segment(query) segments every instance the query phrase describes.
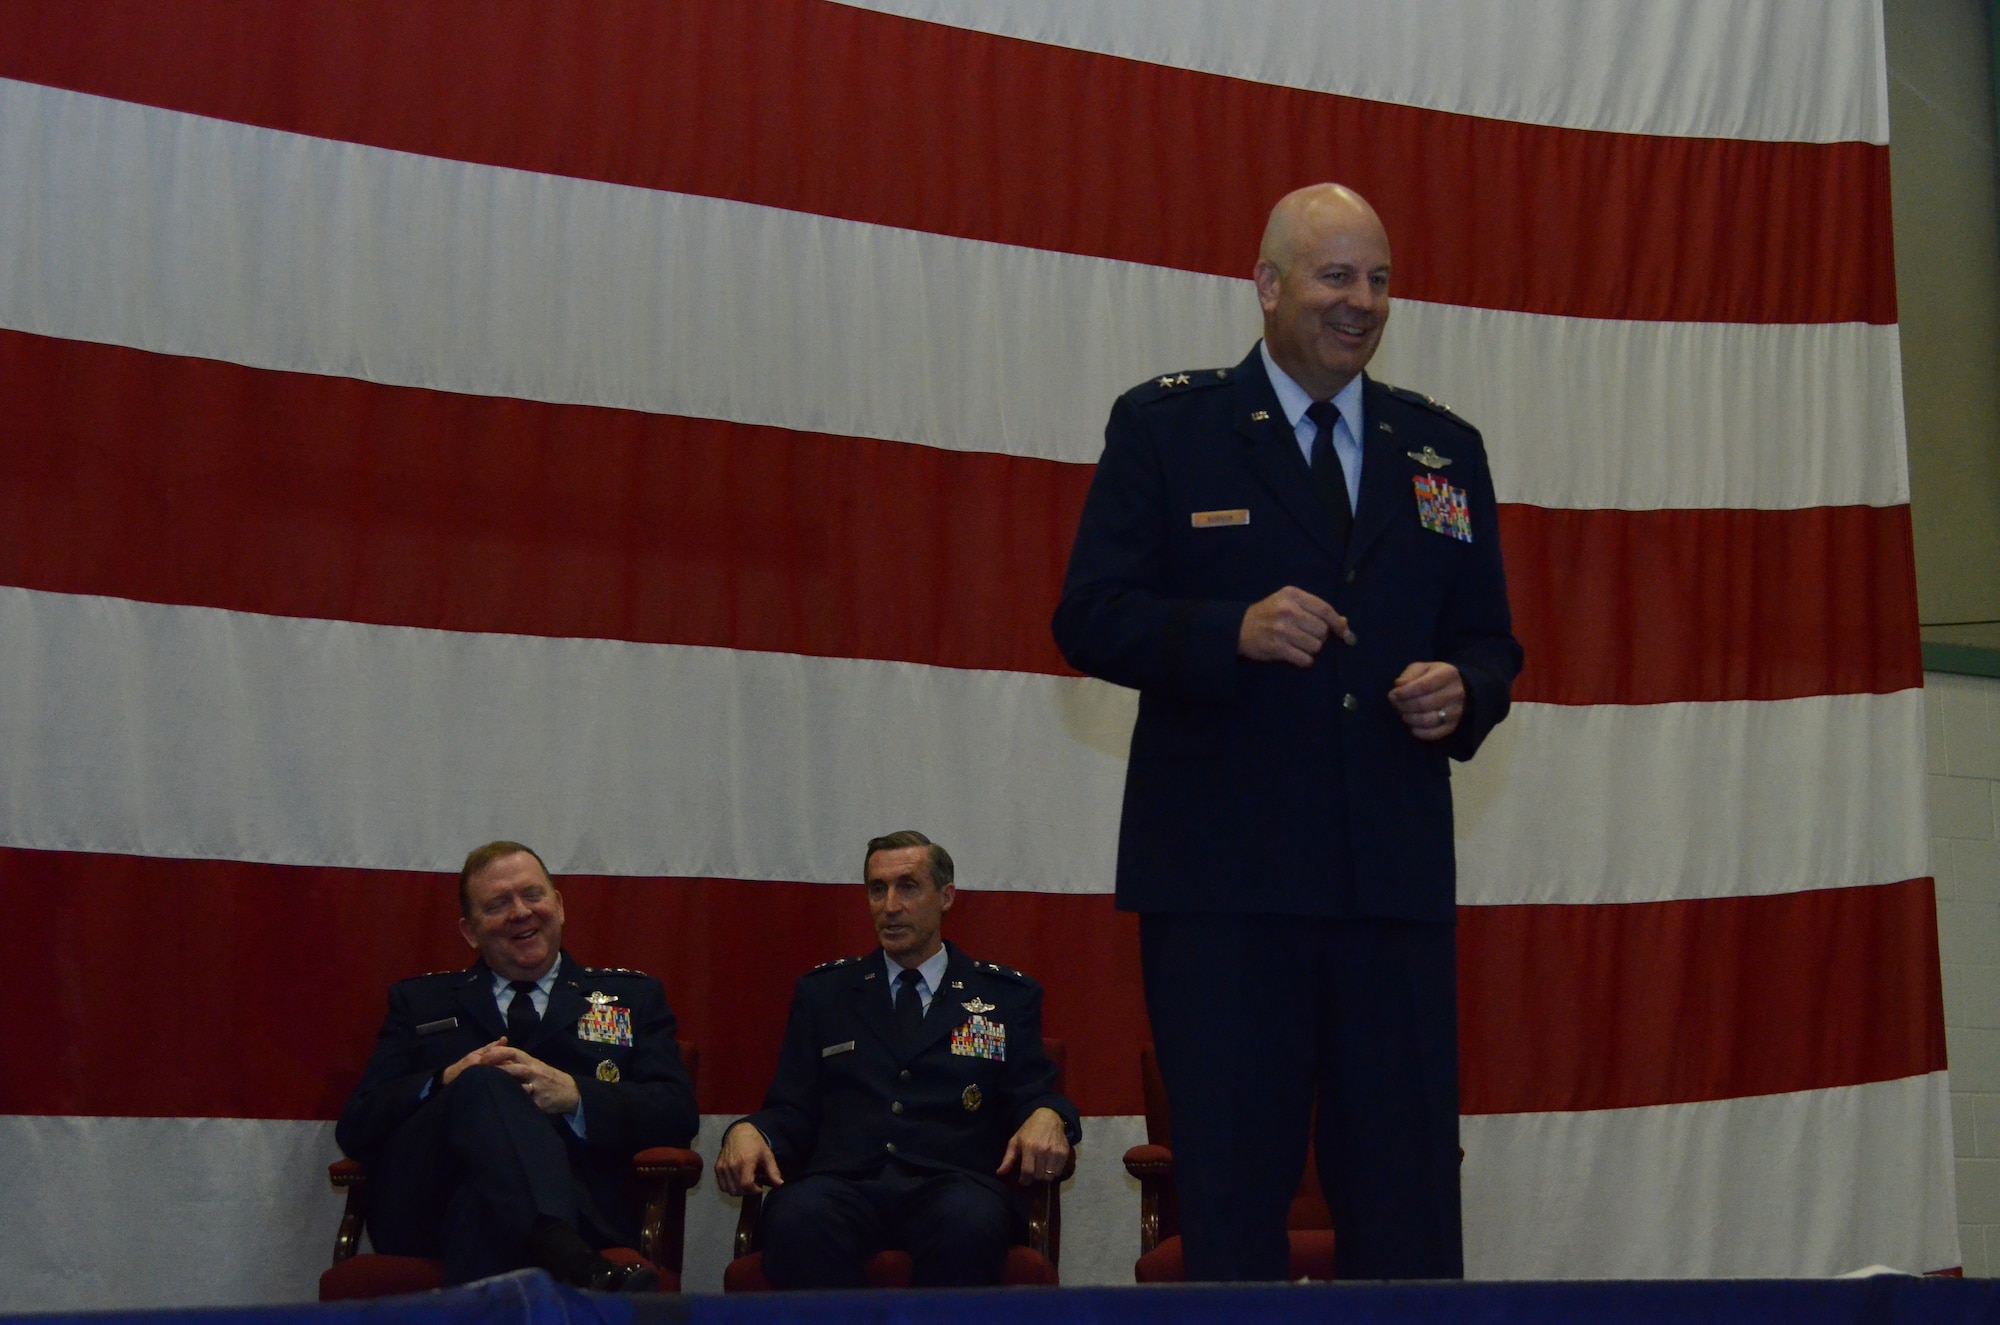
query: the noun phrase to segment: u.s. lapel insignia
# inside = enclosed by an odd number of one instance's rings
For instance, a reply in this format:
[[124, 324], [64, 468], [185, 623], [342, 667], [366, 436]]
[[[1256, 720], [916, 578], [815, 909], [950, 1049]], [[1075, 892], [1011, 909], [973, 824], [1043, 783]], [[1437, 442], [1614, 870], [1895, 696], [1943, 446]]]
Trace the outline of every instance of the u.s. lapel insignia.
[[964, 1109], [969, 1113], [978, 1111], [983, 1103], [983, 1094], [977, 1084], [969, 1084], [964, 1089], [961, 1096], [961, 1102]]
[[951, 982], [950, 987], [956, 990], [962, 990], [964, 985], [962, 980], [955, 980]]
[[595, 1076], [599, 1081], [609, 1083], [617, 1083], [622, 1078], [617, 1064], [607, 1059], [599, 1062], [595, 1070]]
[[997, 1005], [988, 1004], [975, 995], [973, 999], [960, 1005], [965, 1009], [976, 1016], [995, 1010]]
[[1268, 411], [1260, 410], [1256, 410], [1250, 416], [1252, 422], [1264, 422], [1269, 420], [1270, 416]]
[[1431, 469], [1440, 469], [1453, 463], [1452, 459], [1438, 454], [1427, 444], [1420, 452], [1406, 452], [1409, 458]]

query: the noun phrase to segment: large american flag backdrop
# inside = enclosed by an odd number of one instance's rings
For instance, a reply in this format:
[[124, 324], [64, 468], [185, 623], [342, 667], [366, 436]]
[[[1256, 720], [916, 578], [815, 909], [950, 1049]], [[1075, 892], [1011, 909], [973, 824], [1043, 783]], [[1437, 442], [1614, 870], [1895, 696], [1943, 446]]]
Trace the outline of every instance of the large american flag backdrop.
[[[322, 1167], [393, 978], [464, 962], [448, 870], [489, 837], [531, 841], [562, 876], [578, 955], [658, 973], [702, 1054], [703, 1143], [762, 1094], [796, 973], [870, 942], [855, 880], [868, 835], [918, 825], [954, 848], [967, 889], [951, 928], [973, 951], [1037, 973], [1090, 1131], [1067, 1205], [1066, 1280], [1128, 1279], [1138, 1208], [1117, 1157], [1140, 1134], [1135, 926], [1108, 897], [1133, 695], [1069, 673], [1046, 628], [1110, 400], [1148, 375], [1237, 361], [1259, 330], [1248, 270], [1267, 206], [1295, 184], [1335, 177], [1374, 200], [1394, 237], [1399, 301], [1376, 372], [1447, 400], [1485, 430], [1526, 666], [1512, 717], [1457, 779], [1467, 1265], [1474, 1277], [1788, 1275], [1957, 1265], [1942, 1018], [1922, 791], [1923, 739], [1891, 242], [1883, 29], [1875, 0], [1350, 0], [873, 0], [436, 0], [13, 0], [0, 23], [0, 853], [10, 1012], [0, 1019], [0, 1308], [244, 1301], [309, 1296], [337, 1219]], [[693, 1198], [689, 1286], [716, 1288], [733, 1211], [707, 1184]]]

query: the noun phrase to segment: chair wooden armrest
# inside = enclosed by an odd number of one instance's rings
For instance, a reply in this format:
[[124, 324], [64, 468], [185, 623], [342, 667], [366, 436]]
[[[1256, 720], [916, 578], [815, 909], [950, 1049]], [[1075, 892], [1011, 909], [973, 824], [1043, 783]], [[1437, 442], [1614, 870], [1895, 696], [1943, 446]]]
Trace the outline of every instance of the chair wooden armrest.
[[638, 1152], [632, 1159], [632, 1176], [642, 1197], [641, 1256], [678, 1275], [683, 1269], [687, 1193], [699, 1183], [705, 1161], [692, 1150], [675, 1147], [654, 1147]]
[[1076, 1168], [1075, 1153], [1072, 1148], [1061, 1172], [1055, 1178], [1035, 1181], [1028, 1189], [1029, 1223], [1026, 1245], [1042, 1256], [1052, 1265], [1059, 1265], [1061, 1226], [1060, 1187], [1073, 1176]]
[[761, 1251], [762, 1242], [760, 1222], [764, 1193], [763, 1189], [753, 1188], [742, 1195], [734, 1242], [733, 1259], [740, 1259]]
[[1169, 1147], [1148, 1144], [1130, 1147], [1123, 1158], [1127, 1171], [1141, 1183], [1141, 1254], [1151, 1252], [1163, 1239], [1177, 1234], [1177, 1210], [1173, 1208], [1172, 1197], [1173, 1161]]
[[353, 1257], [357, 1253], [361, 1233], [365, 1223], [367, 1200], [367, 1176], [362, 1164], [344, 1157], [328, 1166], [329, 1183], [335, 1191], [347, 1193], [344, 1208], [337, 1230], [332, 1259], [336, 1265]]

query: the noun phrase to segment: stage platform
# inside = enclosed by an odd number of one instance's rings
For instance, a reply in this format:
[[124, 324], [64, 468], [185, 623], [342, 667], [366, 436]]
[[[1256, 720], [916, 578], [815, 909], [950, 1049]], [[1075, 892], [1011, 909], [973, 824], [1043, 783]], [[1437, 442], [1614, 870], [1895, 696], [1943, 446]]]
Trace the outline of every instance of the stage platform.
[[1266, 1322], [1352, 1322], [1358, 1325], [1478, 1321], [1479, 1325], [1579, 1325], [1611, 1321], [1653, 1325], [1784, 1322], [1788, 1325], [1937, 1325], [2000, 1321], [2000, 1281], [1896, 1276], [1833, 1280], [1444, 1283], [1231, 1287], [1039, 1289], [631, 1298], [581, 1293], [559, 1287], [540, 1271], [525, 1271], [448, 1291], [353, 1304], [0, 1317], [0, 1322], [93, 1325], [683, 1325], [776, 1325], [801, 1321], [834, 1325], [992, 1325], [1024, 1321], [1062, 1325], [1262, 1325]]

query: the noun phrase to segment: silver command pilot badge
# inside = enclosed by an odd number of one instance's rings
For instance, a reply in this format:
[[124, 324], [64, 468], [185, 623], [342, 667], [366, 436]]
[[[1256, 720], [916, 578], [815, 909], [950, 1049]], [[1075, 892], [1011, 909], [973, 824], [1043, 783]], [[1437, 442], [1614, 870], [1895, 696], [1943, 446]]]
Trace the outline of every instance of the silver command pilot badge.
[[600, 1061], [595, 1070], [595, 1075], [598, 1080], [608, 1083], [617, 1083], [621, 1078], [620, 1070], [615, 1063], [608, 1059]]
[[1453, 463], [1451, 458], [1442, 456], [1435, 452], [1431, 446], [1427, 445], [1417, 452], [1405, 452], [1409, 458], [1431, 469], [1440, 469]]
[[960, 1005], [966, 1010], [976, 1015], [980, 1015], [995, 1010], [997, 1005], [988, 1004], [975, 995], [973, 999]]

